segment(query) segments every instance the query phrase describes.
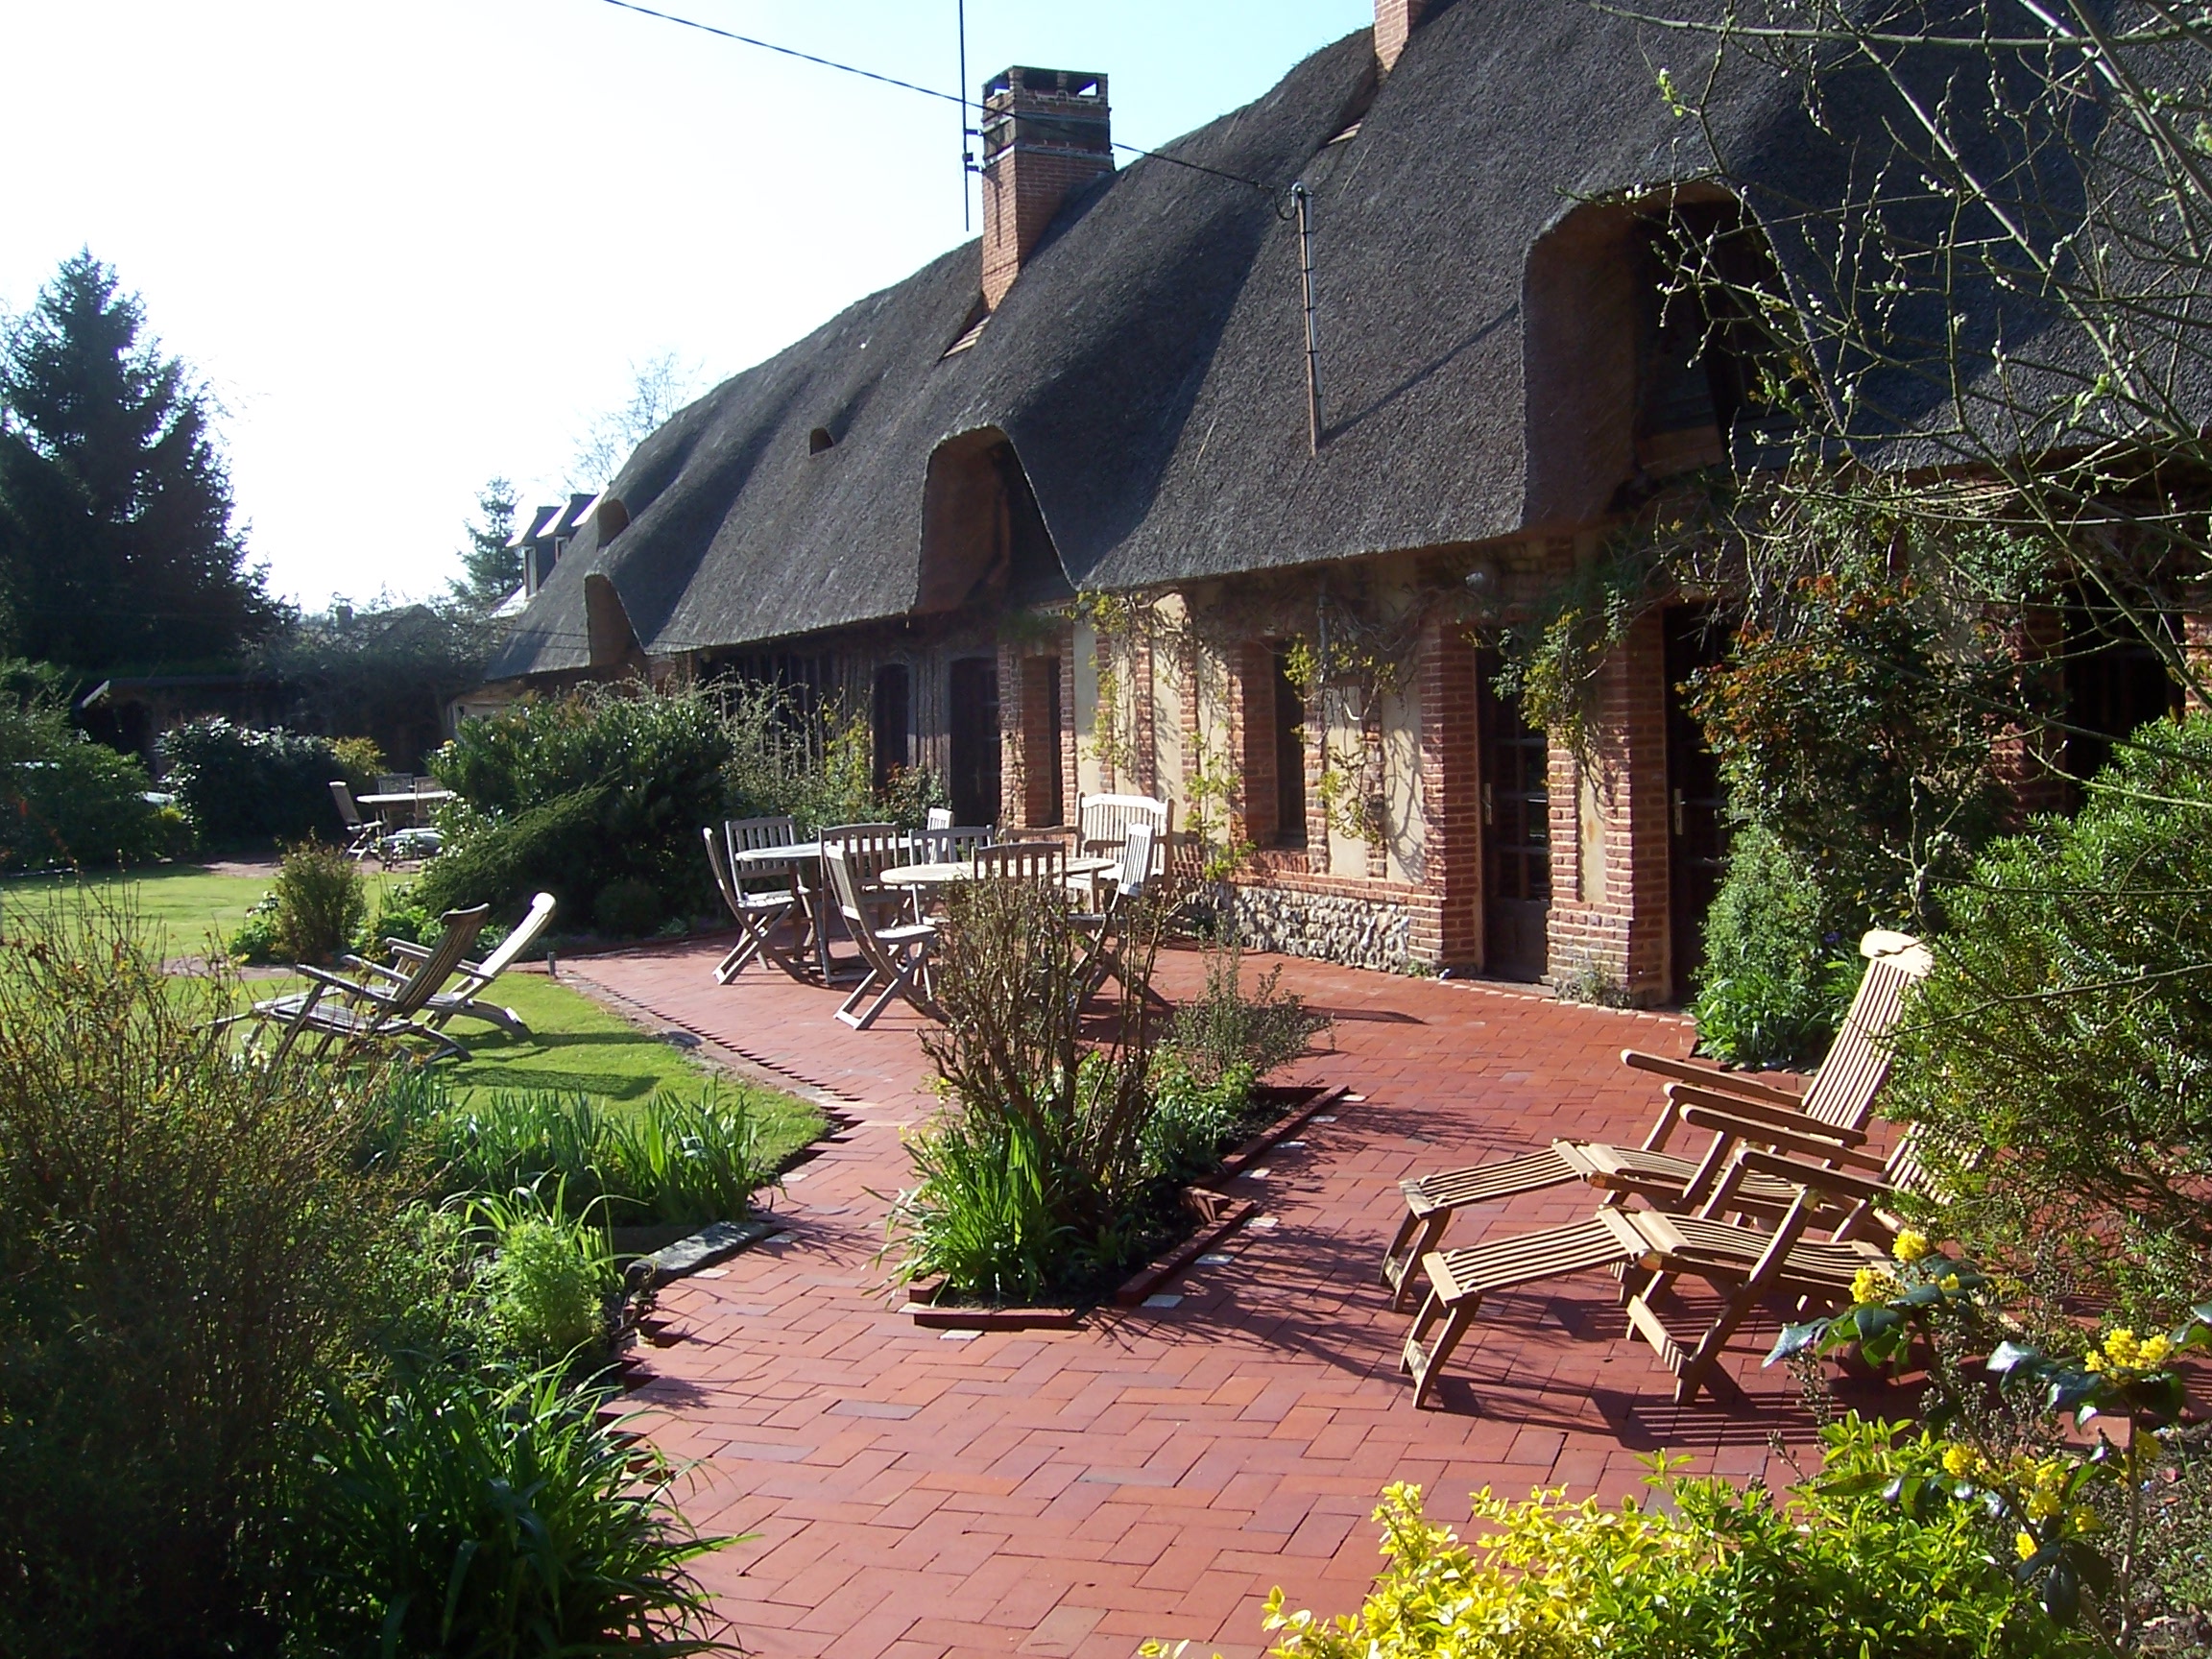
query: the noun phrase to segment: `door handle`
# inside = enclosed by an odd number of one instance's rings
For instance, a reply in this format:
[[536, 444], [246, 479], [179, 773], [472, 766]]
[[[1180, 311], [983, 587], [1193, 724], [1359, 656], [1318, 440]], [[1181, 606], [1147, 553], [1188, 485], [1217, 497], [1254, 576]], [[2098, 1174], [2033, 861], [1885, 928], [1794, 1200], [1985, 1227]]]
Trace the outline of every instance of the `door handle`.
[[1672, 793], [1672, 820], [1673, 833], [1678, 837], [1685, 833], [1685, 791], [1676, 788]]
[[1494, 792], [1492, 783], [1485, 782], [1482, 787], [1482, 821], [1485, 826], [1494, 824]]

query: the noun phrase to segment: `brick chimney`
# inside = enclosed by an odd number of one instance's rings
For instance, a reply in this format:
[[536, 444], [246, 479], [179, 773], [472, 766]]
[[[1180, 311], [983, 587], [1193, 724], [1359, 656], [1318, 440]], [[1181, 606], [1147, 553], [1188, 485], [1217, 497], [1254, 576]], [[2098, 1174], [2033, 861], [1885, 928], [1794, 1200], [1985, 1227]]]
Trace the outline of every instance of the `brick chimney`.
[[1375, 0], [1374, 45], [1380, 70], [1386, 77], [1404, 50], [1410, 33], [1420, 24], [1431, 0]]
[[993, 78], [983, 88], [983, 187], [982, 289], [986, 307], [995, 310], [1064, 202], [1073, 191], [1114, 169], [1106, 76], [1016, 66]]

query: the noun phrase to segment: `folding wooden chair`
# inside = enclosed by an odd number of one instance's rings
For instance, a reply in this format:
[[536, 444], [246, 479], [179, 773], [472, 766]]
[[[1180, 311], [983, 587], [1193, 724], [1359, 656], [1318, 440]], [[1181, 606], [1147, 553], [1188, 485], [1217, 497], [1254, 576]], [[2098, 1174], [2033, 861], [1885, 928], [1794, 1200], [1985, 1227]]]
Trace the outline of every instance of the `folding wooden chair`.
[[[1665, 1150], [1688, 1105], [1717, 1108], [1783, 1132], [1801, 1129], [1846, 1145], [1859, 1145], [1890, 1065], [1887, 1038], [1901, 1017], [1907, 990], [1926, 974], [1933, 961], [1924, 945], [1903, 933], [1872, 929], [1859, 947], [1869, 962], [1838, 1036], [1802, 1097], [1748, 1076], [1623, 1049], [1623, 1064], [1671, 1079], [1655, 1124], [1638, 1148], [1568, 1141], [1510, 1159], [1427, 1175], [1400, 1183], [1407, 1211], [1384, 1256], [1380, 1274], [1401, 1310], [1409, 1305], [1418, 1284], [1412, 1271], [1422, 1257], [1438, 1248], [1453, 1214], [1465, 1208], [1582, 1180], [1605, 1188], [1616, 1205], [1632, 1192], [1662, 1203], [1695, 1204], [1717, 1179], [1737, 1139], [1735, 1131], [1719, 1133], [1700, 1156], [1687, 1157]], [[1792, 1195], [1753, 1184], [1744, 1196], [1786, 1210]]]
[[[1688, 1403], [1708, 1381], [1729, 1338], [1762, 1301], [1782, 1298], [1805, 1308], [1848, 1302], [1858, 1269], [1889, 1261], [1886, 1248], [1864, 1236], [1887, 1239], [1894, 1226], [1880, 1207], [1899, 1190], [1914, 1190], [1926, 1179], [1915, 1132], [1908, 1129], [1887, 1162], [1858, 1150], [1804, 1137], [1821, 1162], [1739, 1145], [1701, 1211], [1601, 1209], [1589, 1220], [1423, 1257], [1429, 1291], [1403, 1347], [1402, 1367], [1414, 1382], [1416, 1406], [1429, 1403], [1439, 1373], [1471, 1326], [1486, 1294], [1556, 1276], [1606, 1266], [1625, 1278], [1639, 1269], [1656, 1282], [1679, 1273], [1703, 1278], [1722, 1295], [1722, 1307], [1702, 1334], [1686, 1345], [1653, 1308], [1651, 1286], [1623, 1297], [1631, 1333], [1646, 1339], [1676, 1378], [1676, 1402]], [[1771, 1229], [1725, 1219], [1738, 1184], [1755, 1177], [1788, 1183], [1795, 1198]], [[1847, 1206], [1825, 1240], [1805, 1237], [1814, 1220], [1839, 1202]]]
[[1148, 822], [1132, 823], [1123, 845], [1118, 878], [1103, 910], [1076, 913], [1070, 918], [1089, 951], [1081, 970], [1084, 998], [1095, 993], [1110, 977], [1127, 987], [1126, 969], [1120, 958], [1118, 925], [1124, 910], [1142, 902], [1153, 870], [1156, 830]]
[[1078, 796], [1076, 853], [1083, 855], [1118, 854], [1130, 828], [1137, 823], [1150, 824], [1155, 835], [1155, 876], [1165, 874], [1165, 856], [1172, 839], [1173, 802], [1142, 795], [1094, 794]]
[[953, 827], [953, 814], [950, 808], [940, 807], [930, 807], [926, 810], [926, 828], [930, 830], [946, 830]]
[[[860, 886], [854, 854], [846, 847], [825, 845], [824, 859], [833, 898], [859, 950], [866, 973], [836, 1012], [835, 1018], [858, 1030], [867, 1030], [894, 998], [902, 998], [930, 1019], [941, 1018], [927, 986], [927, 959], [938, 933], [935, 924], [927, 922], [882, 925], [877, 920], [880, 907]], [[854, 1011], [873, 995], [874, 999], [862, 1013]]]
[[[452, 989], [435, 991], [424, 1003], [424, 1026], [441, 1030], [448, 1020], [460, 1015], [482, 1020], [516, 1037], [528, 1037], [528, 1028], [517, 1011], [481, 1000], [481, 996], [533, 946], [549, 922], [557, 903], [552, 893], [537, 893], [523, 918], [493, 952], [479, 962], [461, 961], [455, 968], [459, 977]], [[407, 941], [386, 939], [384, 947], [392, 963], [419, 964], [430, 954], [430, 949]], [[395, 985], [404, 983], [410, 974], [349, 955], [341, 965], [354, 972], [366, 972]]]
[[489, 914], [488, 904], [445, 913], [441, 939], [398, 984], [389, 990], [373, 983], [346, 978], [304, 964], [294, 970], [312, 982], [308, 991], [254, 1003], [250, 1012], [214, 1022], [216, 1029], [250, 1020], [283, 1033], [272, 1057], [281, 1057], [303, 1033], [322, 1038], [314, 1052], [319, 1055], [340, 1041], [349, 1046], [418, 1037], [431, 1041], [439, 1055], [466, 1056], [466, 1048], [444, 1033], [415, 1019], [459, 965]]
[[915, 858], [916, 862], [959, 862], [969, 860], [978, 847], [997, 844], [996, 826], [955, 826], [948, 824], [931, 826], [916, 835]]
[[[805, 978], [805, 971], [773, 939], [774, 929], [791, 918], [800, 905], [792, 863], [781, 861], [738, 860], [733, 854], [791, 846], [797, 838], [793, 819], [781, 817], [733, 820], [720, 827], [707, 826], [702, 831], [710, 868], [722, 897], [738, 928], [740, 939], [712, 971], [717, 983], [726, 984], [755, 958], [764, 958], [795, 978]], [[747, 881], [764, 879], [781, 883], [757, 890], [747, 887]]]
[[1058, 840], [988, 844], [975, 849], [974, 854], [977, 879], [1015, 879], [1035, 881], [1057, 891], [1065, 886], [1068, 847]]
[[328, 785], [349, 837], [345, 851], [348, 855], [357, 861], [370, 857], [383, 858], [383, 843], [389, 829], [381, 815], [365, 818], [346, 781], [333, 779]]

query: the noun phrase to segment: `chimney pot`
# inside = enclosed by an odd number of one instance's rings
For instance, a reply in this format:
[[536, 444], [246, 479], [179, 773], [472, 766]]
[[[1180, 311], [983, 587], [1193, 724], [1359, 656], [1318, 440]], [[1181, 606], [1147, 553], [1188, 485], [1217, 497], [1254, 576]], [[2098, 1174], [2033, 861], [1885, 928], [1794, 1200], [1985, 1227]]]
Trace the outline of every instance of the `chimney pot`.
[[1419, 26], [1433, 0], [1375, 0], [1374, 46], [1380, 71], [1385, 77], [1394, 66], [1405, 48], [1411, 32]]
[[1106, 76], [1013, 65], [985, 84], [982, 96], [983, 186], [982, 290], [986, 307], [995, 310], [1070, 194], [1114, 169]]

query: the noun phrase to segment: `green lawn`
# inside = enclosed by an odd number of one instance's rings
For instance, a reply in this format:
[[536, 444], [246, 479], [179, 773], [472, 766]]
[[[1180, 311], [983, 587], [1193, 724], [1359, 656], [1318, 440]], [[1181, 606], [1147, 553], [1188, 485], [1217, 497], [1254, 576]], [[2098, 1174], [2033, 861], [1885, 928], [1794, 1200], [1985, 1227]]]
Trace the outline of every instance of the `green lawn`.
[[[504, 1092], [544, 1090], [585, 1094], [616, 1106], [640, 1102], [659, 1089], [695, 1097], [709, 1090], [747, 1094], [760, 1118], [766, 1148], [777, 1162], [822, 1132], [823, 1118], [812, 1105], [774, 1091], [737, 1082], [699, 1065], [680, 1049], [635, 1026], [576, 991], [535, 973], [503, 977], [492, 995], [521, 1017], [531, 1035], [514, 1039], [486, 1023], [465, 1019], [452, 1022], [452, 1035], [470, 1050], [468, 1060], [438, 1062], [457, 1099], [467, 1101]], [[132, 903], [150, 926], [159, 930], [166, 957], [202, 955], [211, 934], [227, 940], [269, 884], [266, 878], [217, 875], [196, 866], [172, 866], [150, 872], [87, 879], [41, 878], [0, 881], [0, 927], [10, 913], [90, 894]], [[258, 977], [242, 986], [243, 995], [257, 998], [278, 995], [304, 982]], [[366, 872], [373, 913], [382, 874]]]

